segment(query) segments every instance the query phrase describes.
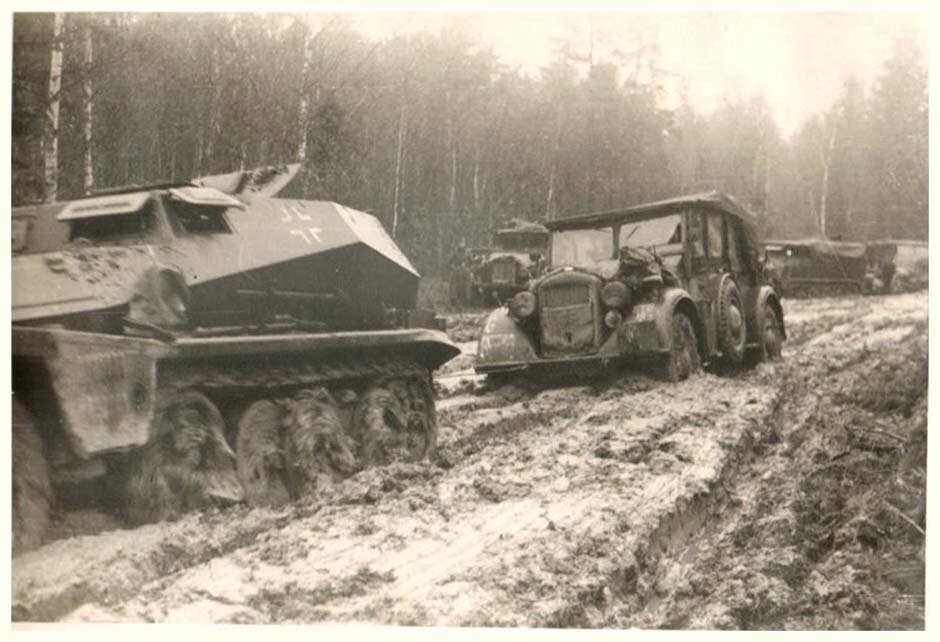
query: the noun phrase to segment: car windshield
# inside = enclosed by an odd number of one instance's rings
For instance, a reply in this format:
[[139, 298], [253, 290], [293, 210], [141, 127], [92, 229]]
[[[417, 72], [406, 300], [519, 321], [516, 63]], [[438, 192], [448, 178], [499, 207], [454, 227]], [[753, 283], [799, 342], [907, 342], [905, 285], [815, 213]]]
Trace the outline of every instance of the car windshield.
[[625, 224], [621, 227], [619, 243], [622, 248], [627, 246], [645, 248], [676, 244], [682, 244], [682, 231], [680, 215], [675, 214], [668, 216], [647, 220], [636, 223]]
[[602, 263], [614, 258], [613, 237], [613, 229], [608, 227], [599, 229], [586, 229], [555, 232], [552, 236], [551, 246], [552, 256], [552, 265], [557, 266], [570, 266], [596, 268]]
[[545, 243], [544, 236], [532, 234], [518, 234], [505, 233], [496, 235], [496, 245], [501, 248], [509, 250], [529, 251], [530, 250], [536, 251], [544, 249]]

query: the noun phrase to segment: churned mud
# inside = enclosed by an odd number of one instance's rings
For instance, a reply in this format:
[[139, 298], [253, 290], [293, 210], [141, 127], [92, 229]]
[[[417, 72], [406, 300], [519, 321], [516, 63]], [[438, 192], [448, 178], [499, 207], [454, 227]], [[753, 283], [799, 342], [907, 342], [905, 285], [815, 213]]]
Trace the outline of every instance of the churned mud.
[[429, 462], [370, 469], [306, 499], [277, 510], [237, 507], [132, 529], [109, 523], [88, 526], [74, 516], [59, 521], [56, 541], [12, 561], [12, 620], [272, 623], [361, 622], [392, 624], [561, 627], [722, 628], [922, 628], [926, 427], [927, 294], [786, 301], [789, 340], [783, 359], [731, 377], [703, 374], [674, 386], [632, 372], [586, 385], [534, 389], [524, 383], [492, 389], [472, 372], [473, 342], [461, 336], [464, 353], [438, 374], [439, 448]]

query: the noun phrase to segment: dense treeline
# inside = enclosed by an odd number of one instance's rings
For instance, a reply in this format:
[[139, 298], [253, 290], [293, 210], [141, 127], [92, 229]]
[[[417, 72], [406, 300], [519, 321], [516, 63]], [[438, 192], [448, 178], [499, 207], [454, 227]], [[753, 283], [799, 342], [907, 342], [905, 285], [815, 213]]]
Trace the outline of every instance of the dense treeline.
[[[370, 41], [336, 16], [136, 14], [66, 14], [59, 25], [52, 14], [17, 14], [14, 21], [13, 203], [75, 197], [91, 189], [133, 183], [185, 180], [198, 175], [303, 159], [305, 196], [338, 201], [378, 215], [424, 272], [440, 272], [458, 239], [484, 244], [493, 225], [513, 215], [538, 220], [628, 205], [685, 192], [719, 189], [732, 194], [759, 215], [766, 234], [781, 237], [822, 235], [860, 240], [881, 236], [927, 238], [927, 72], [914, 37], [901, 38], [872, 88], [848, 78], [838, 102], [785, 141], [775, 125], [770, 107], [760, 97], [730, 100], [709, 116], [687, 104], [667, 111], [656, 76], [630, 73], [640, 66], [598, 56], [579, 61], [566, 47], [534, 78], [501, 64], [495, 55], [454, 29]], [[61, 47], [61, 86], [55, 90], [56, 46]]]

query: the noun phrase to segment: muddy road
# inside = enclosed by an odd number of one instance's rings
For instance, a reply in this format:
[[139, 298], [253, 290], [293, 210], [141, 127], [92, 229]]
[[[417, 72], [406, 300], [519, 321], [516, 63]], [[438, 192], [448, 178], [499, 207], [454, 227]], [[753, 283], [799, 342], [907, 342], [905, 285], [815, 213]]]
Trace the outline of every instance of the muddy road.
[[61, 517], [60, 539], [12, 561], [12, 620], [273, 623], [348, 622], [433, 625], [689, 628], [922, 628], [927, 356], [927, 294], [786, 301], [789, 339], [783, 359], [728, 378], [704, 373], [678, 385], [663, 384], [633, 372], [589, 385], [536, 390], [512, 385], [489, 391], [471, 371], [471, 356], [459, 357], [439, 374], [439, 450], [430, 462], [369, 469], [306, 500], [275, 510], [236, 508], [185, 517], [177, 522], [114, 530], [105, 522], [76, 537], [66, 526], [76, 515]]

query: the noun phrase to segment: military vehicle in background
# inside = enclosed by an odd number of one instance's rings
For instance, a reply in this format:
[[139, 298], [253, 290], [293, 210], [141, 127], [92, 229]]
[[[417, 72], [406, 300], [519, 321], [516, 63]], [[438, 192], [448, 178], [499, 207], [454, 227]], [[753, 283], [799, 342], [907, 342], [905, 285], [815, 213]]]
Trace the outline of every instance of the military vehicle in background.
[[866, 285], [870, 292], [894, 293], [918, 290], [928, 286], [929, 276], [929, 251], [927, 242], [907, 240], [880, 240], [867, 243], [866, 252], [867, 264]]
[[458, 353], [432, 313], [415, 309], [419, 275], [374, 216], [333, 203], [277, 198], [298, 170], [293, 166], [211, 177], [192, 183], [135, 186], [69, 202], [14, 208], [12, 275], [13, 447], [13, 541], [16, 552], [38, 546], [55, 505], [84, 504], [120, 512], [132, 523], [155, 521], [218, 502], [246, 501], [261, 505], [276, 505], [371, 464], [427, 457], [437, 439], [431, 371]]
[[487, 317], [479, 342], [475, 371], [497, 377], [520, 372], [534, 373], [594, 370], [612, 365], [653, 365], [664, 378], [674, 381], [685, 378], [705, 363], [740, 365], [748, 357], [758, 360], [779, 356], [785, 335], [783, 313], [778, 294], [766, 279], [754, 217], [729, 197], [714, 192], [675, 198], [625, 209], [560, 219], [546, 223], [550, 233], [550, 270]]
[[471, 284], [470, 288], [471, 296], [470, 304], [486, 305], [499, 304], [516, 293], [527, 288], [530, 280], [538, 277], [544, 266], [550, 232], [542, 225], [520, 219], [512, 219], [507, 227], [496, 230], [493, 234], [493, 248], [472, 250]]
[[781, 295], [794, 296], [844, 291], [863, 292], [866, 286], [866, 244], [822, 239], [805, 239], [801, 240], [767, 240], [763, 245], [771, 278]]

